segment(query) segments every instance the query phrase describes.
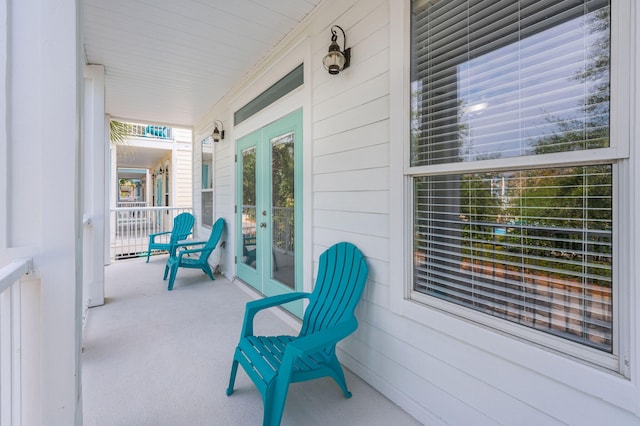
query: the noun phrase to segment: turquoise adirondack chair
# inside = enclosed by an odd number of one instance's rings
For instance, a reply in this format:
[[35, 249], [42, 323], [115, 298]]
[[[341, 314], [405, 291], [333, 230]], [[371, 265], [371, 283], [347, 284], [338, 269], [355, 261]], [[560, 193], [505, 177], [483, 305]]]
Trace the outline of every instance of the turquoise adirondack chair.
[[[171, 247], [179, 241], [184, 240], [191, 234], [194, 223], [194, 216], [190, 213], [184, 212], [179, 214], [174, 218], [172, 231], [161, 232], [149, 234], [149, 242], [146, 261], [148, 264], [150, 255], [152, 250], [165, 250], [171, 252]], [[156, 237], [163, 235], [167, 235], [170, 234], [170, 238], [169, 242], [156, 242]]]
[[[318, 273], [312, 293], [296, 292], [269, 297], [247, 303], [240, 341], [234, 353], [227, 396], [233, 393], [238, 364], [240, 364], [262, 395], [264, 406], [263, 426], [276, 426], [280, 424], [290, 383], [306, 381], [328, 376], [334, 379], [348, 399], [351, 395], [347, 388], [343, 370], [335, 353], [336, 344], [356, 330], [358, 325], [354, 312], [367, 280], [368, 268], [362, 253], [351, 243], [342, 242], [332, 246], [320, 256]], [[256, 314], [261, 310], [302, 298], [310, 299], [304, 314], [302, 326], [298, 336], [253, 336], [253, 321]]]
[[[208, 275], [213, 280], [215, 280], [213, 273], [208, 262], [209, 257], [216, 247], [220, 239], [225, 223], [224, 218], [219, 218], [213, 225], [209, 239], [206, 241], [186, 241], [182, 243], [177, 243], [172, 247], [172, 251], [165, 267], [164, 278], [165, 281], [169, 275], [168, 291], [172, 291], [177, 273], [180, 267], [185, 268], [200, 269]], [[203, 246], [198, 248], [187, 248], [185, 247]]]

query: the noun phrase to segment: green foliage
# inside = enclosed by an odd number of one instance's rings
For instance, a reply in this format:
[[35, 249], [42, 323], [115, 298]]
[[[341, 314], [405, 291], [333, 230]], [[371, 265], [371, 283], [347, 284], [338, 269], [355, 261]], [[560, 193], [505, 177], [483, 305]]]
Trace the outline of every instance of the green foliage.
[[242, 152], [242, 170], [243, 176], [242, 181], [243, 189], [242, 187], [243, 205], [246, 206], [256, 206], [256, 150], [255, 147]]
[[111, 120], [110, 123], [110, 143], [121, 143], [126, 142], [127, 138], [132, 134], [132, 128], [131, 124], [122, 122], [121, 121]]
[[287, 143], [281, 143], [272, 146], [272, 200], [273, 206], [294, 208], [294, 148], [293, 141]]

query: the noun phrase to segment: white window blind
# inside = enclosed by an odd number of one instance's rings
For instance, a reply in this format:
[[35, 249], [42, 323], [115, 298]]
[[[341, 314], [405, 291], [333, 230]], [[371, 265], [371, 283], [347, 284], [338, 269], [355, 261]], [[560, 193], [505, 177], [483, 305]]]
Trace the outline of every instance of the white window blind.
[[593, 166], [439, 176], [428, 176], [415, 179], [415, 223], [414, 290], [610, 352], [612, 345], [612, 223], [611, 212], [612, 196], [611, 165]]
[[414, 2], [412, 49], [412, 166], [509, 157], [607, 147], [609, 119], [609, 2], [601, 0], [581, 1], [454, 0], [448, 1]]
[[[421, 172], [408, 171], [413, 183], [413, 292], [423, 294], [607, 352], [614, 353], [613, 312], [613, 204], [615, 160], [551, 167], [535, 159], [540, 153], [549, 155], [609, 147], [610, 75], [610, 1], [599, 0], [534, 1], [530, 0], [425, 0], [412, 2], [411, 42], [411, 132], [409, 164]], [[510, 170], [509, 158], [530, 157], [530, 168]], [[461, 173], [455, 169], [458, 162], [478, 163], [477, 170]], [[438, 165], [438, 173], [430, 172], [429, 167]], [[566, 156], [552, 164], [567, 162]]]

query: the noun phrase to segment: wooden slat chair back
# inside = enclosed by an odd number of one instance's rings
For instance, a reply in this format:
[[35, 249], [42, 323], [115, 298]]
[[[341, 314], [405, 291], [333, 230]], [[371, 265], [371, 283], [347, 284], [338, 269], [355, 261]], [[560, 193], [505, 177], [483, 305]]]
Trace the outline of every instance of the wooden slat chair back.
[[[192, 232], [195, 220], [193, 214], [186, 212], [184, 212], [179, 214], [174, 218], [172, 231], [161, 232], [149, 234], [149, 241], [146, 262], [148, 263], [152, 250], [165, 250], [170, 252], [173, 245], [177, 244], [178, 241], [185, 240]], [[156, 241], [156, 238], [162, 235], [167, 235], [170, 234], [170, 239], [168, 243], [164, 242]]]
[[[211, 280], [215, 280], [213, 273], [208, 262], [208, 258], [217, 246], [222, 234], [224, 228], [225, 222], [223, 218], [219, 218], [214, 224], [212, 228], [208, 241], [190, 241], [180, 242], [172, 246], [172, 251], [166, 265], [163, 279], [166, 280], [169, 274], [169, 278], [168, 291], [172, 290], [179, 267], [185, 268], [200, 269], [209, 276]], [[196, 247], [202, 246], [198, 248], [185, 248], [188, 247]]]
[[[240, 364], [262, 395], [264, 406], [263, 426], [280, 425], [289, 384], [328, 376], [334, 379], [348, 399], [351, 395], [346, 384], [343, 370], [335, 353], [336, 344], [356, 330], [358, 325], [355, 312], [368, 276], [368, 268], [363, 254], [352, 243], [342, 242], [329, 248], [320, 256], [318, 273], [312, 293], [296, 292], [265, 298], [247, 303], [240, 341], [234, 353], [227, 396], [233, 393], [237, 368]], [[297, 300], [306, 298], [310, 301], [304, 313], [302, 326], [298, 336], [253, 336], [253, 321], [256, 314], [261, 310]]]

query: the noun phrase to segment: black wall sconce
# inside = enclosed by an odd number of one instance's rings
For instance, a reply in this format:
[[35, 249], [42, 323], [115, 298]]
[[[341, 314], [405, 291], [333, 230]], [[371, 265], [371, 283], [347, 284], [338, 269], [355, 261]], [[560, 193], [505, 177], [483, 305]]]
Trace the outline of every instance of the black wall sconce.
[[[334, 25], [331, 29], [332, 36], [331, 37], [331, 43], [329, 47], [328, 52], [323, 59], [323, 66], [328, 70], [329, 74], [334, 75], [338, 74], [341, 71], [349, 67], [350, 64], [351, 48], [346, 48], [346, 37], [344, 30], [339, 25]], [[337, 34], [336, 29], [339, 29], [343, 35], [343, 45], [345, 48], [342, 52], [337, 42]]]
[[219, 141], [224, 139], [225, 132], [224, 131], [223, 126], [221, 121], [215, 119], [214, 124], [214, 129], [212, 133], [212, 138], [214, 142], [219, 142]]

